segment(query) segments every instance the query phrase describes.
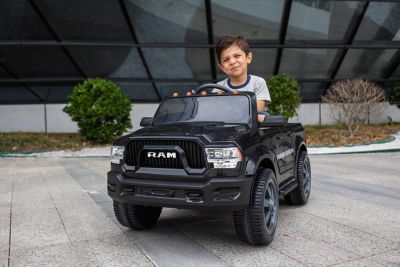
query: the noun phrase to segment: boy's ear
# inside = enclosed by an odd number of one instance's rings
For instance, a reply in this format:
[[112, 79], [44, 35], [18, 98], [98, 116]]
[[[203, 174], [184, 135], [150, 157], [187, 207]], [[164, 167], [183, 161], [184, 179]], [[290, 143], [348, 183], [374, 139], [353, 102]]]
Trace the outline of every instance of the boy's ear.
[[252, 60], [253, 54], [252, 56], [252, 52], [249, 52], [246, 57], [248, 65], [249, 64], [250, 64]]

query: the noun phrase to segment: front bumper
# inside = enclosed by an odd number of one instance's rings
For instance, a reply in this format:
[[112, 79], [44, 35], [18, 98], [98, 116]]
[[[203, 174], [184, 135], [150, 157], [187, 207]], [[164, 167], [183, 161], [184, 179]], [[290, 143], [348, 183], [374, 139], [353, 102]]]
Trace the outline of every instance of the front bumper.
[[108, 194], [113, 200], [125, 203], [148, 206], [153, 206], [194, 209], [198, 208], [217, 209], [230, 209], [234, 210], [241, 209], [249, 205], [251, 188], [253, 181], [252, 177], [245, 176], [229, 177], [214, 177], [204, 181], [164, 180], [160, 180], [136, 178], [127, 177], [120, 172], [110, 171], [107, 175], [107, 180]]

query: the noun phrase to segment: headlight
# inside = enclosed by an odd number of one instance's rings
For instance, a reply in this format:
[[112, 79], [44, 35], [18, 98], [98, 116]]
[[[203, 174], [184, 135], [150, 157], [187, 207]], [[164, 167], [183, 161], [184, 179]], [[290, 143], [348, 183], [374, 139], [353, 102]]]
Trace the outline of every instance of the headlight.
[[213, 167], [216, 168], [236, 168], [238, 162], [242, 161], [242, 155], [238, 147], [231, 147], [227, 148], [206, 148], [207, 160], [209, 163], [213, 163]]
[[124, 157], [124, 153], [125, 147], [123, 146], [112, 146], [111, 149], [111, 163], [117, 164], [121, 163], [120, 162]]

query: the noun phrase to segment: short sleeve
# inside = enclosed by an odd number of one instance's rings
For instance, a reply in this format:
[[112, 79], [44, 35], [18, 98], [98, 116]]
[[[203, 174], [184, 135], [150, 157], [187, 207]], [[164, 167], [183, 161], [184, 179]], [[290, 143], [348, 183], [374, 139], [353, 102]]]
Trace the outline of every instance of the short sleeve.
[[267, 100], [265, 101], [271, 102], [271, 100], [268, 88], [266, 82], [263, 78], [259, 78], [256, 83], [255, 86], [254, 92], [255, 92], [257, 100]]

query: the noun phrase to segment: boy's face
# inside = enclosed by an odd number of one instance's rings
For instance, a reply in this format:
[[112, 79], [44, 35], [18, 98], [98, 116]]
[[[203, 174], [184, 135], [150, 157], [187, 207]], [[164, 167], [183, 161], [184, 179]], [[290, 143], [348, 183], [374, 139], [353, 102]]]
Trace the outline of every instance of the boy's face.
[[252, 57], [252, 53], [250, 52], [246, 55], [244, 51], [236, 45], [233, 45], [222, 51], [220, 60], [222, 61], [219, 65], [220, 69], [230, 78], [238, 78], [243, 76], [247, 76], [247, 64], [251, 63]]

